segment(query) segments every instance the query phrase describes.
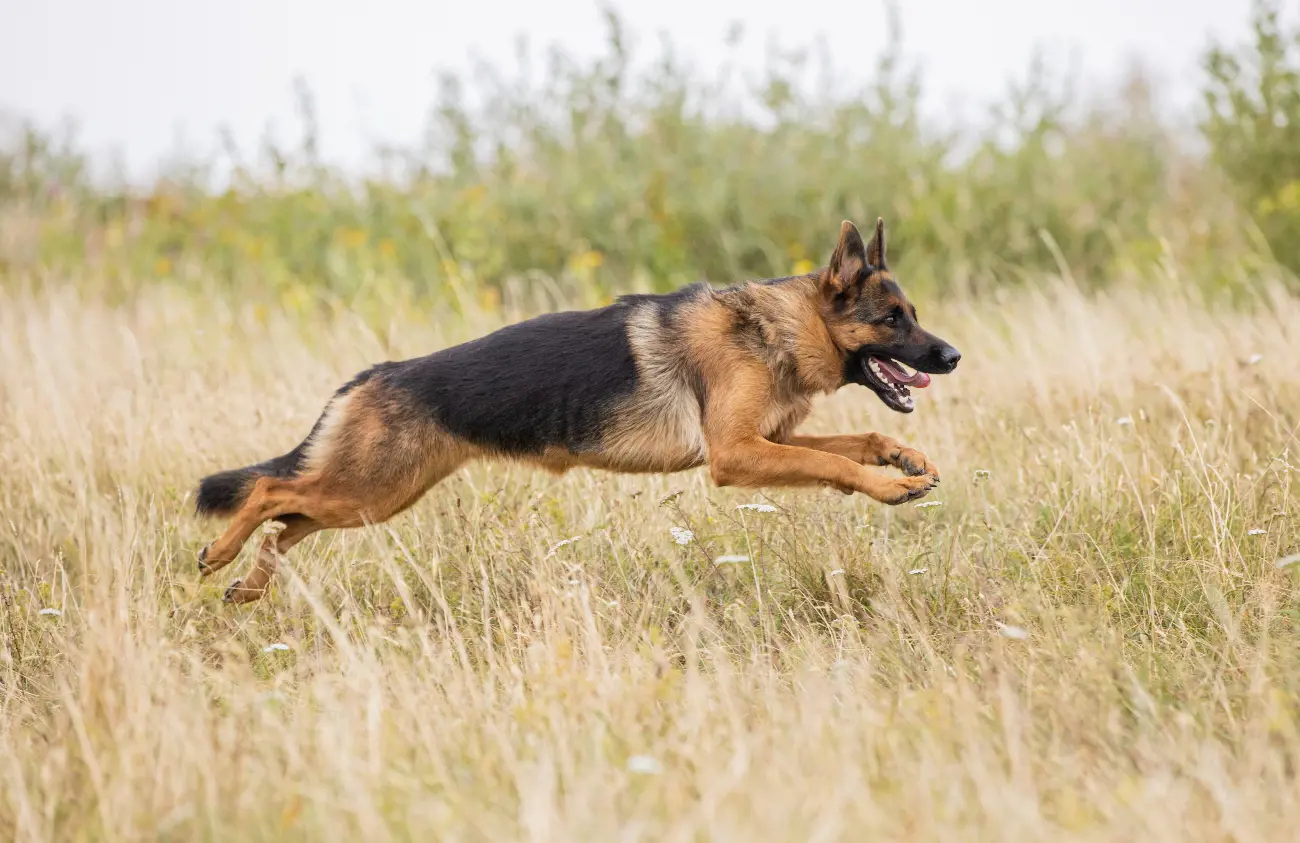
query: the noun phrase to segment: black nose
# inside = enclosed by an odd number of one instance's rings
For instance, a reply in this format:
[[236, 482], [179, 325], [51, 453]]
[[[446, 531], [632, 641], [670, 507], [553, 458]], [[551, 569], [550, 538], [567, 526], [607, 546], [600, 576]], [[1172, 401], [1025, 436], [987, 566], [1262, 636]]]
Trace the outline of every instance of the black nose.
[[961, 358], [961, 353], [955, 348], [951, 346], [946, 346], [938, 350], [938, 362], [949, 372], [955, 369]]

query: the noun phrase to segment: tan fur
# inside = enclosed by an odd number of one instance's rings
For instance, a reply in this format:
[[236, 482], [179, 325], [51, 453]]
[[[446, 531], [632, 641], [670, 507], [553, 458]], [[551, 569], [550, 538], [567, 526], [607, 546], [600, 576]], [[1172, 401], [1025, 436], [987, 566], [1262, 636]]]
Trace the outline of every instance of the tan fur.
[[715, 375], [727, 369], [729, 376], [711, 396], [706, 411], [705, 432], [710, 444], [710, 474], [718, 486], [830, 486], [847, 493], [860, 492], [882, 502], [896, 504], [929, 491], [937, 481], [937, 474], [917, 477], [887, 478], [866, 470], [861, 464], [838, 453], [793, 445], [765, 436], [762, 427], [779, 385], [774, 382], [769, 368], [750, 358], [720, 349], [709, 362], [719, 368]]
[[411, 506], [431, 487], [476, 454], [473, 447], [412, 414], [409, 408], [396, 403], [373, 383], [363, 384], [334, 403], [327, 412], [327, 423], [310, 452], [307, 471], [292, 480], [261, 476], [223, 535], [208, 548], [201, 565], [207, 575], [231, 563], [260, 523], [293, 513], [316, 523], [315, 529], [350, 527], [383, 522]]
[[[701, 425], [699, 401], [691, 387], [689, 372], [685, 372], [656, 322], [656, 315], [650, 307], [644, 307], [628, 319], [628, 336], [638, 372], [638, 390], [615, 412], [615, 422], [605, 436], [601, 466], [629, 472], [653, 472], [676, 471], [702, 465], [707, 458], [708, 449]], [[682, 314], [684, 318], [717, 324], [720, 316], [708, 307], [692, 304]]]
[[[862, 323], [845, 314], [837, 314], [825, 307], [822, 314], [827, 331], [837, 348], [853, 348], [881, 342], [886, 338], [880, 327]], [[884, 289], [884, 282], [893, 281], [893, 277], [888, 271], [876, 271], [871, 273], [862, 288], [869, 291]], [[891, 295], [878, 295], [880, 306], [886, 308], [894, 304], [905, 304]], [[824, 287], [834, 287], [833, 282], [823, 280]]]
[[907, 447], [887, 436], [875, 432], [866, 434], [822, 436], [794, 436], [786, 440], [787, 444], [826, 452], [846, 457], [862, 465], [895, 466], [909, 475], [938, 474], [938, 470], [923, 453]]
[[305, 465], [308, 472], [323, 470], [328, 461], [328, 456], [333, 452], [334, 444], [348, 416], [348, 409], [355, 393], [346, 393], [331, 400], [323, 412], [318, 430], [308, 448], [305, 460]]

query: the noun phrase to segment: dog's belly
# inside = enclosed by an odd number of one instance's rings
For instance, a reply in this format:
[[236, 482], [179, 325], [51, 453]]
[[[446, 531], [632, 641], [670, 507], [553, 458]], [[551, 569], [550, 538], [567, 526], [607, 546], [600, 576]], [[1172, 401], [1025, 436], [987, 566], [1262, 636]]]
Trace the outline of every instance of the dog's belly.
[[617, 447], [607, 450], [577, 452], [560, 449], [549, 449], [534, 461], [548, 470], [557, 473], [563, 473], [572, 468], [579, 467], [594, 468], [623, 473], [671, 473], [699, 467], [707, 462], [707, 455], [698, 450], [687, 447], [675, 447], [662, 442], [655, 445], [648, 443], [638, 447], [633, 443], [622, 442]]
[[608, 429], [598, 453], [591, 455], [612, 470], [634, 472], [674, 472], [703, 465], [708, 459], [708, 450], [702, 426], [699, 403], [693, 393], [684, 387], [678, 390], [660, 392], [648, 400], [641, 396], [629, 402], [616, 413], [614, 422]]
[[[673, 472], [697, 467], [707, 463], [709, 454], [708, 444], [704, 433], [698, 400], [684, 387], [680, 392], [663, 400], [642, 403], [622, 418], [605, 439], [598, 453], [581, 455], [582, 463], [627, 472]], [[759, 435], [773, 442], [784, 442], [807, 416], [811, 408], [810, 399], [799, 396], [774, 403], [758, 421]]]
[[774, 403], [762, 417], [759, 424], [761, 436], [773, 442], [781, 443], [790, 437], [811, 411], [811, 400], [803, 396], [795, 396], [785, 400]]

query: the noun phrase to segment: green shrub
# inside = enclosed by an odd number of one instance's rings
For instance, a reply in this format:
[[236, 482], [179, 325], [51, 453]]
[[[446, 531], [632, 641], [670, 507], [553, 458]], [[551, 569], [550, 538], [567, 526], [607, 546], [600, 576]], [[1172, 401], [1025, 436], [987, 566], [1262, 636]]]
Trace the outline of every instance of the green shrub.
[[1288, 29], [1280, 19], [1281, 3], [1276, 0], [1256, 0], [1252, 23], [1254, 42], [1234, 51], [1219, 46], [1210, 51], [1204, 63], [1209, 77], [1205, 93], [1207, 113], [1202, 126], [1216, 162], [1228, 176], [1280, 262], [1295, 270], [1300, 270], [1300, 24]]
[[[1229, 281], [1246, 238], [1223, 187], [1158, 119], [1140, 75], [1108, 102], [1083, 103], [1040, 63], [978, 124], [938, 127], [921, 117], [921, 77], [896, 48], [882, 57], [864, 84], [850, 84], [823, 44], [772, 58], [758, 80], [746, 81], [727, 60], [713, 78], [681, 61], [668, 44], [657, 57], [642, 56], [612, 16], [605, 52], [591, 62], [577, 62], [556, 51], [529, 58], [515, 79], [486, 68], [444, 80], [423, 144], [377, 152], [372, 176], [361, 180], [319, 161], [310, 95], [301, 91], [302, 142], [293, 146], [266, 145], [256, 157], [231, 149], [232, 175], [217, 185], [212, 162], [199, 162], [144, 190], [93, 186], [75, 149], [30, 133], [17, 151], [0, 157], [0, 209], [21, 209], [39, 248], [0, 248], [0, 278], [72, 276], [126, 290], [155, 281], [249, 285], [308, 301], [322, 292], [347, 299], [378, 290], [423, 294], [457, 305], [468, 296], [489, 307], [508, 292], [560, 283], [569, 298], [600, 299], [628, 289], [665, 290], [703, 277], [718, 282], [803, 272], [825, 260], [840, 219], [887, 218], [898, 269], [915, 292], [979, 291], [1041, 273], [1070, 274], [1083, 286], [1100, 286], [1124, 270], [1163, 267], [1174, 252], [1208, 284]], [[1292, 195], [1270, 186], [1266, 195], [1278, 207]]]

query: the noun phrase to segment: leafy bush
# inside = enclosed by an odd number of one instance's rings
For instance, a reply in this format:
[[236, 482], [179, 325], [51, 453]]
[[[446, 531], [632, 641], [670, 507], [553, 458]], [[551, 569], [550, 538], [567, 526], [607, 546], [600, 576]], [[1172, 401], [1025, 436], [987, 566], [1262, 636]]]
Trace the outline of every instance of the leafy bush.
[[[1150, 92], [1139, 75], [1107, 103], [1083, 103], [1039, 63], [980, 124], [938, 128], [921, 118], [921, 76], [894, 51], [883, 56], [865, 84], [851, 86], [820, 45], [771, 59], [759, 79], [746, 81], [728, 61], [713, 78], [680, 60], [669, 45], [652, 61], [639, 54], [613, 16], [604, 55], [580, 64], [553, 50], [539, 60], [524, 51], [524, 70], [511, 79], [486, 66], [465, 77], [448, 76], [430, 112], [427, 136], [417, 147], [377, 150], [373, 174], [362, 180], [320, 162], [310, 95], [301, 91], [303, 136], [298, 146], [266, 145], [255, 158], [231, 148], [229, 182], [214, 180], [216, 162], [200, 162], [143, 191], [94, 187], [75, 148], [30, 134], [17, 152], [0, 157], [0, 207], [36, 231], [36, 250], [0, 246], [2, 277], [25, 277], [35, 268], [125, 290], [160, 279], [270, 288], [293, 301], [385, 291], [426, 294], [458, 306], [468, 296], [487, 306], [518, 292], [561, 284], [568, 299], [600, 299], [628, 289], [668, 289], [703, 277], [716, 282], [802, 272], [824, 261], [840, 219], [886, 216], [899, 266], [914, 291], [980, 290], [1044, 272], [1071, 275], [1083, 286], [1098, 286], [1123, 270], [1162, 267], [1173, 250], [1209, 284], [1231, 280], [1233, 262], [1248, 245], [1224, 188], [1154, 115]], [[1266, 195], [1279, 208], [1291, 195], [1270, 186]]]
[[1289, 29], [1280, 20], [1281, 3], [1276, 0], [1256, 0], [1252, 23], [1254, 43], [1234, 51], [1218, 46], [1209, 52], [1205, 64], [1209, 79], [1205, 92], [1208, 113], [1202, 125], [1217, 164], [1229, 177], [1279, 260], [1294, 270], [1300, 270], [1300, 23]]

